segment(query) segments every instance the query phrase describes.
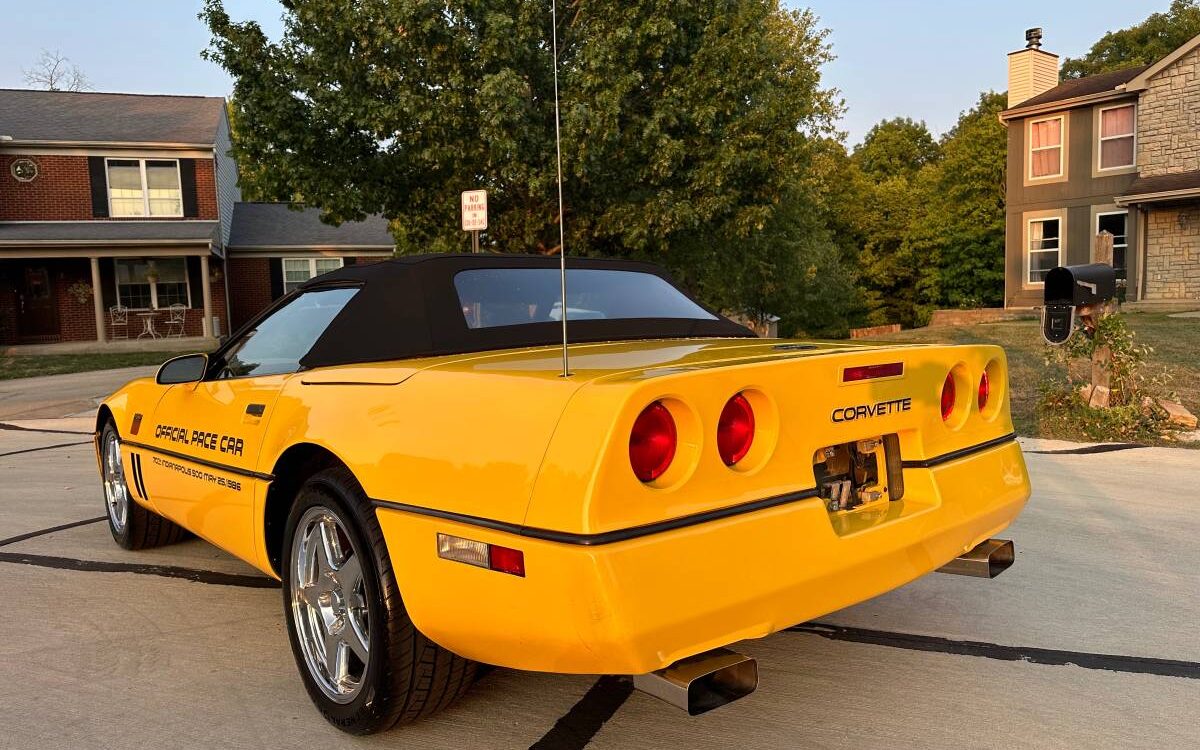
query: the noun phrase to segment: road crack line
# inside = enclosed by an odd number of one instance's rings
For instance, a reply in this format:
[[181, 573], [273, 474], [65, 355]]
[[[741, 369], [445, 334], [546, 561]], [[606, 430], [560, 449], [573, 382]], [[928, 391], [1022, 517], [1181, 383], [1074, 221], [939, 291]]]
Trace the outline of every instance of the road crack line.
[[884, 646], [910, 650], [972, 656], [1007, 661], [1021, 661], [1035, 664], [1055, 666], [1072, 665], [1087, 669], [1138, 674], [1200, 679], [1200, 662], [1050, 649], [1021, 646], [1010, 646], [985, 642], [955, 640], [942, 637], [890, 632], [832, 625], [813, 622], [790, 627], [788, 631], [816, 635], [833, 640]]
[[0, 453], [0, 458], [41, 451], [67, 447], [87, 445], [91, 445], [93, 441], [81, 441], [77, 442], [51, 445], [12, 451], [4, 453]]

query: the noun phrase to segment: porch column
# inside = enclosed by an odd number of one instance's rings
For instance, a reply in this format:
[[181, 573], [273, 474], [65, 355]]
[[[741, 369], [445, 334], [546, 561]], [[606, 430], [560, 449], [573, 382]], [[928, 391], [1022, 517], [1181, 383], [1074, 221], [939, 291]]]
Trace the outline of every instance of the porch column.
[[91, 282], [93, 293], [93, 297], [96, 333], [97, 342], [104, 343], [106, 339], [101, 279], [99, 267], [99, 259], [95, 257], [90, 257]]
[[202, 281], [203, 318], [202, 335], [207, 338], [211, 336], [211, 318], [212, 314], [211, 293], [211, 287], [209, 271], [209, 257], [207, 253], [200, 256], [200, 265]]

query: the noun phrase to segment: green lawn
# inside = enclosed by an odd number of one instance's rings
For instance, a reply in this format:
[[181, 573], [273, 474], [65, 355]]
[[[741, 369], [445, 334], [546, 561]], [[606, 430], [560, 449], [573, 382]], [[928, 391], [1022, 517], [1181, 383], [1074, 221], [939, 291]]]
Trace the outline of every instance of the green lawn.
[[59, 374], [160, 364], [165, 360], [186, 352], [171, 352], [152, 351], [148, 352], [128, 352], [105, 354], [76, 354], [21, 356], [0, 356], [0, 380]]
[[[1041, 436], [1035, 407], [1038, 396], [1038, 384], [1046, 378], [1063, 378], [1062, 368], [1047, 369], [1043, 359], [1048, 346], [1043, 342], [1036, 319], [971, 325], [962, 327], [914, 329], [879, 337], [879, 340], [925, 343], [967, 344], [982, 343], [1000, 345], [1006, 350], [1010, 367], [1011, 401], [1014, 422], [1019, 435]], [[1128, 313], [1126, 318], [1139, 343], [1149, 344], [1154, 350], [1146, 369], [1147, 376], [1166, 374], [1170, 379], [1165, 390], [1175, 393], [1183, 404], [1194, 413], [1200, 414], [1200, 318], [1174, 318], [1158, 313]]]

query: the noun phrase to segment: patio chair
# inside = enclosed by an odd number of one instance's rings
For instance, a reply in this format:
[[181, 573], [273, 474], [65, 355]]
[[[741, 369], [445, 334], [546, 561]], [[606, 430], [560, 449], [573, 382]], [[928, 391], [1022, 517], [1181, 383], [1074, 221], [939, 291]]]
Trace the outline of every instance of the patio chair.
[[187, 309], [185, 305], [177, 303], [169, 306], [168, 311], [168, 316], [165, 322], [166, 329], [165, 336], [169, 337], [182, 338], [186, 324], [186, 315]]
[[128, 339], [128, 321], [129, 309], [119, 304], [109, 307], [109, 339]]

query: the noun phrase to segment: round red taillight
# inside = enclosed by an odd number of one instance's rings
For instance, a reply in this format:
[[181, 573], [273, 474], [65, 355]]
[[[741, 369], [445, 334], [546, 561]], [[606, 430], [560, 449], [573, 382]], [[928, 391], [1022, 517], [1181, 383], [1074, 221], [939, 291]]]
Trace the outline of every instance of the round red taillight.
[[981, 377], [978, 388], [978, 399], [977, 401], [979, 410], [983, 411], [987, 405], [990, 394], [990, 381], [986, 370]]
[[949, 419], [953, 411], [956, 400], [956, 388], [953, 373], [949, 373], [945, 379], [941, 395], [941, 414], [944, 421]]
[[751, 405], [742, 393], [737, 393], [725, 404], [719, 419], [717, 433], [717, 444], [719, 453], [725, 464], [731, 466], [742, 460], [749, 451], [754, 439], [755, 425], [754, 415]]
[[645, 408], [636, 419], [632, 428], [629, 441], [629, 456], [632, 469], [637, 478], [643, 482], [650, 482], [661, 476], [669, 467], [675, 455], [677, 444], [677, 432], [675, 422], [668, 409], [660, 402], [656, 401]]

